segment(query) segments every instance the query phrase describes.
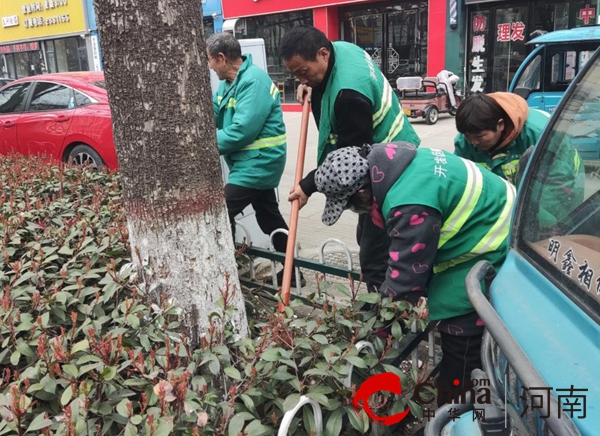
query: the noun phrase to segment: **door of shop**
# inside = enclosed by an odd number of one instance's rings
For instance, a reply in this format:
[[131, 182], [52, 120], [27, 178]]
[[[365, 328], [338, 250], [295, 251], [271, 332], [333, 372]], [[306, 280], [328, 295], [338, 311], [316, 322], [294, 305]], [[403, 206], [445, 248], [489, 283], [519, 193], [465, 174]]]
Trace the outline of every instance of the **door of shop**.
[[427, 3], [404, 3], [400, 6], [392, 6], [349, 11], [341, 13], [341, 39], [352, 42], [364, 49], [376, 62], [386, 77], [394, 84], [397, 77], [415, 76], [425, 74], [426, 70], [427, 42]]

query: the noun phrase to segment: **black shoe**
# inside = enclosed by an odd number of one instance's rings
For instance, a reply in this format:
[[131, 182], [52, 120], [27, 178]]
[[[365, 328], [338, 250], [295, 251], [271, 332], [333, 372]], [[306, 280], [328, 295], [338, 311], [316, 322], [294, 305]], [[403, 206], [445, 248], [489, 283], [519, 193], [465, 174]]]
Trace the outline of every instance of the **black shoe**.
[[[283, 279], [284, 270], [282, 270], [277, 273], [277, 280], [278, 286], [281, 286]], [[296, 281], [296, 276], [295, 271], [292, 272], [291, 287], [296, 288], [297, 288]], [[306, 285], [306, 281], [301, 271], [300, 274], [300, 287], [305, 287]], [[265, 283], [269, 284], [273, 284], [273, 280], [271, 275], [270, 275], [265, 278]]]

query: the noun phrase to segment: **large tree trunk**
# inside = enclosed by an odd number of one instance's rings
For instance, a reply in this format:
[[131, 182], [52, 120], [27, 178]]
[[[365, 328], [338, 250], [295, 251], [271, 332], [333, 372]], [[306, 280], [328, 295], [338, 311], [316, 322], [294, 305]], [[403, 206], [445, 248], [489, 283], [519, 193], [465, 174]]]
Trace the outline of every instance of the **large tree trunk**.
[[185, 323], [194, 344], [209, 325], [209, 314], [218, 310], [215, 303], [221, 296], [220, 289], [225, 289], [227, 276], [238, 288], [232, 305], [237, 308], [232, 320], [239, 335], [247, 335], [248, 326], [243, 299], [239, 286], [231, 232], [224, 198], [219, 157], [217, 150], [209, 71], [203, 35], [201, 0], [95, 0], [107, 85], [113, 120], [114, 137], [122, 180], [124, 205], [126, 210], [134, 259], [141, 265], [150, 265], [155, 273], [149, 280], [159, 280], [162, 290], [187, 312]]

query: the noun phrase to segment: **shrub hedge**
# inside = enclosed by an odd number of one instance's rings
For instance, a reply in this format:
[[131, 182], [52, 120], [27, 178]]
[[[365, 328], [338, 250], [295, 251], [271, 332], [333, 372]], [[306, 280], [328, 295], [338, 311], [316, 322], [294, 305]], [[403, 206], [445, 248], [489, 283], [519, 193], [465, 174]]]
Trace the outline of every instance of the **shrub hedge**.
[[[294, 304], [281, 316], [268, 307], [258, 310], [261, 301], [251, 294], [245, 295], [249, 305], [254, 307], [251, 338], [235, 341], [228, 327], [207, 331], [198, 349], [191, 349], [178, 321], [181, 310], [165, 299], [150, 301], [153, 289], [140, 281], [131, 260], [125, 214], [122, 207], [119, 175], [85, 168], [52, 166], [40, 158], [0, 157], [0, 435], [9, 435], [203, 435], [275, 435], [285, 412], [296, 405], [300, 395], [307, 395], [322, 405], [327, 435], [369, 433], [370, 424], [364, 412], [354, 413], [351, 403], [355, 385], [347, 389], [343, 384], [351, 363], [357, 370], [353, 379], [356, 384], [369, 372], [393, 371], [401, 377], [406, 392], [414, 382], [416, 374], [409, 377], [389, 363], [399, 354], [392, 346], [392, 337], [385, 342], [374, 333], [386, 326], [395, 338], [402, 338], [402, 326], [419, 317], [407, 304], [358, 293], [356, 289], [321, 282], [321, 291], [312, 297], [321, 308], [314, 317], [300, 318], [294, 315]], [[312, 411], [305, 407], [293, 422], [291, 434], [312, 434]], [[330, 286], [351, 296], [351, 307], [339, 307], [325, 300]], [[354, 343], [367, 339], [375, 345], [378, 355], [357, 353]], [[403, 410], [408, 403], [417, 415], [420, 408], [405, 397], [394, 404], [380, 404], [380, 408]], [[235, 288], [223, 289], [220, 304], [226, 314], [232, 314], [228, 303]]]

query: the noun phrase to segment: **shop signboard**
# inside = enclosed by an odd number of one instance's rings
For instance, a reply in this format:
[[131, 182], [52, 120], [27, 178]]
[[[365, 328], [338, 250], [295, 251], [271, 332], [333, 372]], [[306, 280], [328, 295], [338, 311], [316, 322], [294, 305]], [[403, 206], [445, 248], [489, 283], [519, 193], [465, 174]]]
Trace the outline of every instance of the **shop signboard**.
[[470, 92], [475, 93], [479, 93], [485, 90], [487, 55], [487, 51], [488, 42], [486, 38], [488, 26], [488, 16], [482, 13], [477, 13], [472, 15], [471, 48], [471, 52], [470, 56], [471, 60], [470, 79]]
[[0, 54], [6, 54], [23, 52], [30, 51], [36, 51], [40, 49], [40, 44], [36, 40], [35, 42], [31, 42], [15, 44], [4, 45], [0, 46]]
[[84, 4], [83, 0], [13, 0], [0, 2], [0, 17], [17, 17], [18, 24], [13, 26], [0, 28], [0, 43], [3, 44], [18, 41], [37, 39], [45, 37], [71, 34], [86, 31]]

